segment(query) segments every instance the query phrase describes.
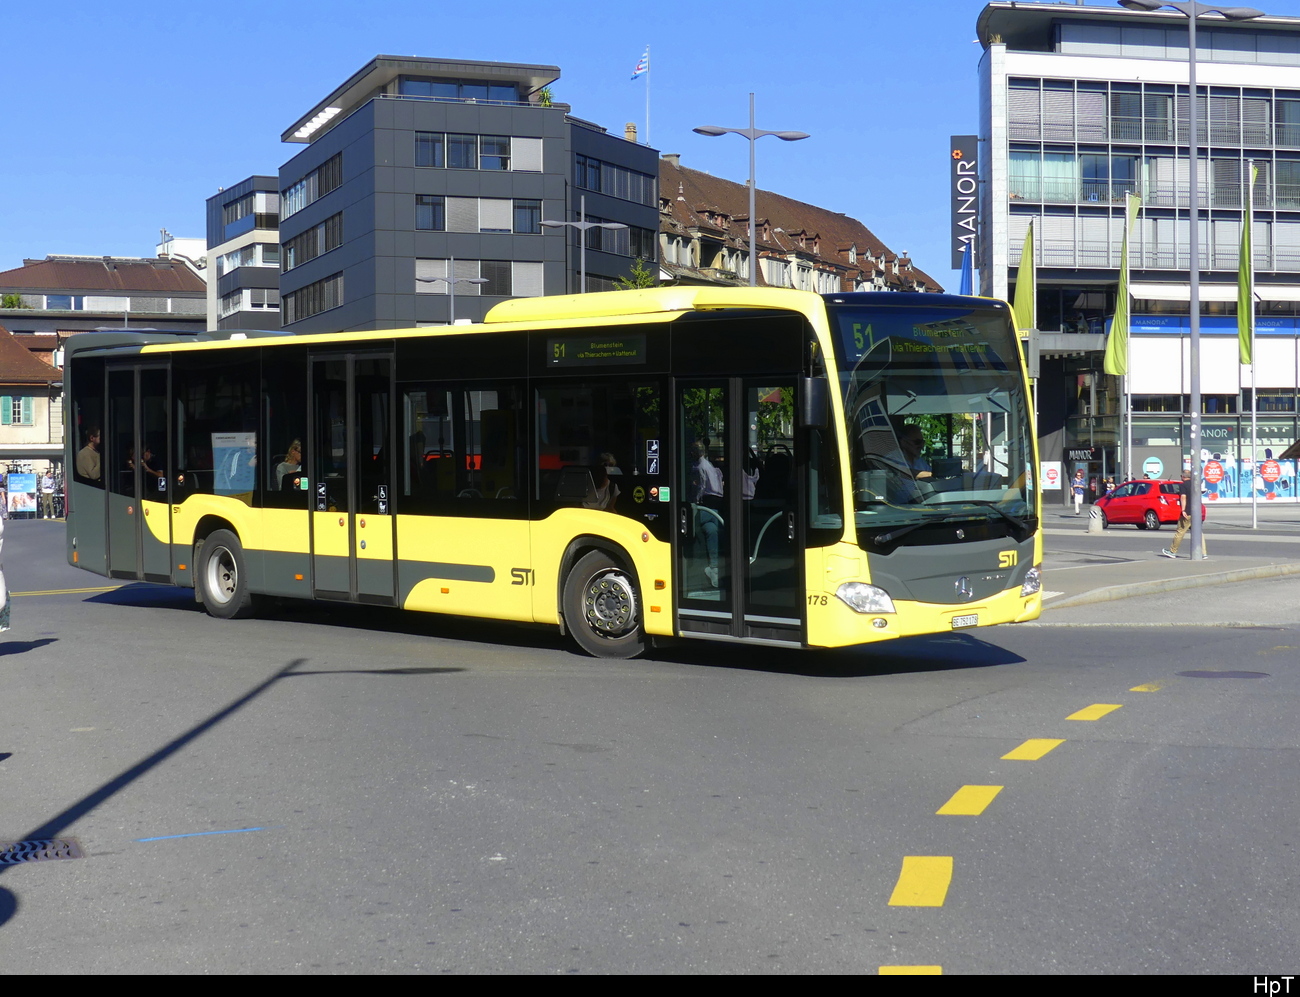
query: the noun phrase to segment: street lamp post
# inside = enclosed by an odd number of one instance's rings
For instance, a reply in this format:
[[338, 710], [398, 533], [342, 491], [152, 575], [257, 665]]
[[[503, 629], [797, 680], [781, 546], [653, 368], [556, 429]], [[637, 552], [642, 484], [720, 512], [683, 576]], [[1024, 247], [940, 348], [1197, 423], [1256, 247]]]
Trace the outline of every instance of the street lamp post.
[[[1188, 19], [1189, 195], [1189, 269], [1190, 431], [1191, 471], [1189, 512], [1190, 518], [1191, 559], [1203, 559], [1201, 442], [1200, 317], [1200, 267], [1199, 242], [1200, 199], [1198, 179], [1199, 126], [1197, 110], [1197, 53], [1196, 32], [1197, 18], [1210, 13], [1217, 13], [1227, 20], [1248, 20], [1262, 16], [1264, 12], [1248, 7], [1221, 6], [1186, 0], [1167, 2], [1163, 0], [1118, 0], [1120, 5], [1132, 10], [1149, 12], [1168, 7], [1180, 12]], [[1247, 205], [1246, 210], [1252, 210], [1254, 205]]]
[[749, 94], [749, 127], [745, 129], [727, 128], [716, 126], [702, 126], [694, 128], [694, 132], [710, 137], [716, 137], [729, 133], [741, 135], [749, 140], [749, 179], [748, 183], [749, 215], [749, 285], [752, 287], [757, 285], [757, 262], [755, 246], [756, 213], [755, 202], [755, 144], [759, 138], [771, 135], [786, 141], [795, 141], [809, 138], [809, 134], [797, 131], [760, 130], [755, 127], [755, 119], [754, 92]]
[[455, 283], [462, 283], [480, 285], [488, 283], [487, 278], [458, 278], [454, 276], [454, 258], [448, 258], [448, 276], [426, 277], [416, 277], [416, 282], [427, 283], [443, 282], [447, 284], [449, 299], [449, 325], [454, 325], [456, 320], [455, 315]]
[[581, 195], [580, 199], [579, 220], [575, 222], [569, 221], [541, 220], [541, 225], [550, 228], [572, 227], [579, 232], [580, 244], [580, 293], [586, 293], [586, 274], [585, 255], [587, 236], [587, 232], [592, 229], [619, 230], [629, 228], [626, 224], [614, 222], [605, 222], [599, 223], [586, 221], [585, 214], [585, 195]]

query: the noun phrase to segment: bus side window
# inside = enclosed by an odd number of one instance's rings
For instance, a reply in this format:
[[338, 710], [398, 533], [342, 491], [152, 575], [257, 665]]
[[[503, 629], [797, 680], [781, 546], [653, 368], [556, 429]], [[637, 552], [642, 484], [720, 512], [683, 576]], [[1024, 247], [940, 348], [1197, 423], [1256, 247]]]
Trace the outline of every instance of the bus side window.
[[300, 349], [263, 350], [261, 381], [263, 422], [258, 461], [263, 508], [307, 509], [310, 497], [308, 474], [307, 395], [304, 375], [305, 365], [304, 354]]
[[420, 514], [499, 518], [524, 518], [526, 505], [523, 494], [525, 431], [522, 385], [507, 382], [489, 386], [443, 385], [420, 383], [402, 385], [404, 460], [399, 486], [404, 511]]
[[[548, 384], [536, 390], [537, 451], [534, 457], [532, 489], [536, 519], [559, 507], [575, 507], [638, 515], [649, 508], [644, 503], [652, 488], [667, 482], [666, 467], [660, 464], [659, 385], [610, 380], [567, 384]], [[638, 487], [642, 500], [636, 502]]]
[[72, 411], [77, 451], [73, 460], [73, 475], [76, 482], [100, 488], [104, 487], [102, 463], [104, 412], [103, 399], [104, 383], [104, 368], [102, 360], [90, 358], [73, 358], [72, 363]]
[[808, 433], [807, 476], [808, 498], [808, 544], [815, 545], [830, 543], [839, 538], [843, 529], [842, 488], [837, 450], [832, 432], [826, 429], [809, 429]]
[[224, 364], [219, 354], [190, 353], [173, 365], [173, 389], [176, 402], [176, 473], [178, 497], [199, 493], [225, 495], [252, 505], [256, 486], [259, 392], [258, 363], [256, 359]]

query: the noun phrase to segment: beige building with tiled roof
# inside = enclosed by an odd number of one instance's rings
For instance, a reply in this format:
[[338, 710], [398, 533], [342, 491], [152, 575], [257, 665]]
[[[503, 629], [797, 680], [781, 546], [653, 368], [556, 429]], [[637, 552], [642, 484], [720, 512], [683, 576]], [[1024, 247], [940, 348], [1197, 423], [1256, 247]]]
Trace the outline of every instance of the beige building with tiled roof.
[[0, 469], [8, 468], [11, 464], [28, 465], [38, 473], [61, 457], [63, 438], [62, 409], [62, 372], [36, 355], [0, 324]]
[[[941, 292], [939, 283], [912, 264], [910, 259], [887, 248], [860, 220], [758, 188], [755, 192], [759, 264], [758, 284], [832, 293], [856, 291], [894, 291]], [[660, 159], [660, 277], [666, 283], [744, 285], [749, 281], [749, 245], [748, 186], [681, 166], [679, 155], [667, 155]]]

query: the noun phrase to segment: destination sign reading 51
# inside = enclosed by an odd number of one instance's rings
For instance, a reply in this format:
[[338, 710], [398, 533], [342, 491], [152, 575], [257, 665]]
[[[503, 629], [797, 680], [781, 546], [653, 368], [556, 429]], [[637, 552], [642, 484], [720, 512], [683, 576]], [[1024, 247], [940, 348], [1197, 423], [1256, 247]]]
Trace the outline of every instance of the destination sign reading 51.
[[646, 338], [644, 333], [618, 337], [568, 337], [547, 339], [548, 366], [581, 366], [596, 365], [641, 364], [646, 363]]

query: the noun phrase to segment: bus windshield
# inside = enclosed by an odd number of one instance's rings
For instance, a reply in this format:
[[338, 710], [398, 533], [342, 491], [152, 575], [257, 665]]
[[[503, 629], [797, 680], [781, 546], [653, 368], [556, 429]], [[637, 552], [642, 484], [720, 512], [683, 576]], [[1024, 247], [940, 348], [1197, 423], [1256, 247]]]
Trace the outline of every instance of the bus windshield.
[[997, 521], [1009, 535], [1028, 536], [1036, 529], [1032, 432], [1016, 335], [1005, 309], [938, 302], [931, 307], [852, 304], [828, 304], [843, 393], [853, 476], [855, 519], [859, 537], [878, 547], [920, 527], [969, 520]]

